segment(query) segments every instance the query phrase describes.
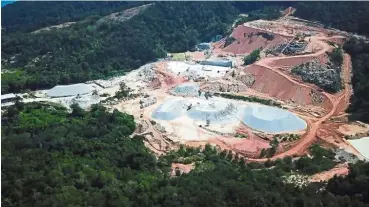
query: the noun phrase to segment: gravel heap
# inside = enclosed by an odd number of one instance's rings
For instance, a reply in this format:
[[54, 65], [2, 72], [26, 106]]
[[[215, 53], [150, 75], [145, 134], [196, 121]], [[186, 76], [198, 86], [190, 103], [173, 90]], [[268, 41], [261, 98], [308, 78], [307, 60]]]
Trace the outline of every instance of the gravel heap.
[[323, 65], [318, 62], [318, 60], [313, 60], [295, 67], [296, 68], [293, 68], [291, 72], [300, 76], [301, 76], [302, 80], [306, 82], [315, 84], [324, 90], [328, 91], [329, 92], [336, 92], [342, 89], [342, 84], [340, 74], [340, 68], [331, 68], [328, 66]]

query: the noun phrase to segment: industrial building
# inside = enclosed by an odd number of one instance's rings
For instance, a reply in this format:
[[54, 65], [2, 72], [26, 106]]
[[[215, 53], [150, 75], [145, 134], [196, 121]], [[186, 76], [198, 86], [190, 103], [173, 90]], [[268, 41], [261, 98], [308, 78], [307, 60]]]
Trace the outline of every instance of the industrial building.
[[211, 59], [213, 60], [208, 60], [200, 61], [199, 63], [203, 65], [210, 65], [214, 66], [227, 67], [232, 67], [233, 65], [233, 61], [229, 60], [217, 59]]
[[90, 84], [78, 83], [80, 84], [64, 85], [59, 85], [54, 87], [48, 91], [47, 90], [47, 95], [50, 97], [54, 98], [55, 97], [64, 97], [81, 95], [91, 93], [94, 89], [91, 84]]

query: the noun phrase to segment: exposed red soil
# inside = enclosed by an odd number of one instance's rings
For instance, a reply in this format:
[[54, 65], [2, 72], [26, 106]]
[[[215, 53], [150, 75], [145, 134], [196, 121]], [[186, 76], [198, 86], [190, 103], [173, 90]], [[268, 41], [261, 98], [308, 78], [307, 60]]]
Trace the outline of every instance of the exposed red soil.
[[277, 67], [292, 67], [305, 63], [314, 59], [318, 59], [320, 63], [324, 64], [327, 63], [328, 59], [326, 52], [332, 51], [332, 47], [327, 44], [326, 41], [329, 40], [336, 38], [344, 38], [339, 36], [334, 36], [336, 37], [325, 38], [327, 37], [315, 37], [307, 38], [304, 40], [316, 42], [319, 46], [320, 44], [321, 49], [315, 53], [311, 54], [299, 55], [293, 56], [279, 57], [275, 57], [265, 58], [258, 62], [257, 63], [257, 64], [262, 65], [268, 65], [268, 67], [276, 68]]
[[350, 101], [350, 98], [352, 94], [351, 79], [351, 58], [348, 54], [344, 54], [343, 57], [342, 72], [342, 76], [344, 84], [345, 90], [342, 92], [345, 93], [345, 98], [341, 100], [339, 104], [335, 113], [335, 115], [341, 115], [345, 113], [345, 111], [349, 105]]
[[[233, 42], [233, 43], [224, 48], [223, 51], [232, 53], [237, 54], [249, 54], [254, 50], [260, 48], [268, 48], [276, 46], [288, 42], [290, 38], [284, 37], [280, 35], [249, 27], [244, 26], [240, 25], [235, 29], [234, 29], [231, 35], [233, 37], [237, 40]], [[264, 38], [260, 35], [255, 35], [259, 32], [267, 33], [274, 36], [274, 40], [268, 40]], [[223, 47], [225, 42], [223, 39], [222, 41], [220, 41], [224, 44], [217, 44], [213, 46], [219, 47]]]
[[[259, 92], [266, 93], [271, 96], [281, 100], [288, 101], [292, 101], [298, 104], [303, 105], [313, 105], [312, 99], [310, 95], [312, 89], [303, 85], [298, 84], [281, 75], [274, 71], [262, 66], [256, 65], [252, 65], [245, 68], [245, 71], [254, 76], [255, 81], [251, 88]], [[324, 105], [325, 98], [322, 104]]]
[[336, 130], [338, 129], [340, 124], [334, 123], [328, 123], [326, 124], [322, 124], [320, 128], [317, 131], [317, 135], [316, 133], [317, 138], [326, 142], [327, 143], [333, 145], [331, 146], [339, 147], [346, 142], [343, 141], [343, 135], [339, 132]]
[[[297, 143], [297, 144], [290, 149], [282, 153], [276, 155], [271, 158], [271, 160], [274, 160], [288, 156], [301, 155], [305, 153], [305, 152], [308, 148], [316, 139], [317, 130], [319, 129], [321, 124], [329, 119], [334, 113], [337, 107], [338, 103], [344, 96], [341, 95], [338, 99], [334, 101], [332, 98], [331, 101], [333, 103], [333, 107], [331, 111], [323, 117], [321, 118], [317, 121], [311, 124], [308, 128], [307, 132]], [[249, 161], [263, 162], [267, 161], [267, 159], [249, 159]], [[331, 98], [330, 96], [327, 97]]]
[[294, 57], [282, 58], [280, 58], [272, 59], [269, 64], [271, 67], [275, 67], [292, 68], [299, 65], [303, 64], [316, 59], [322, 64], [326, 64], [328, 61], [328, 57], [326, 54], [322, 54], [317, 57], [311, 56]]
[[206, 54], [205, 56], [204, 52], [197, 51], [195, 52], [188, 52], [185, 54], [191, 57], [193, 61], [201, 61], [205, 59], [206, 59]]
[[171, 165], [172, 170], [171, 175], [174, 176], [176, 175], [176, 170], [179, 170], [181, 174], [183, 173], [187, 174], [188, 173], [194, 168], [194, 164], [193, 163], [189, 164], [176, 163], [172, 163], [172, 167]]
[[288, 7], [288, 8], [282, 11], [282, 15], [283, 17], [288, 16], [292, 14], [296, 11], [296, 9], [292, 7]]
[[194, 147], [203, 147], [207, 144], [211, 144], [219, 147], [220, 149], [225, 150], [231, 150], [236, 153], [242, 154], [242, 155], [255, 158], [258, 157], [259, 153], [262, 149], [265, 149], [270, 147], [269, 142], [270, 141], [264, 140], [251, 133], [248, 133], [248, 137], [246, 138], [238, 138], [227, 136], [212, 138], [206, 141], [194, 141], [186, 142], [186, 145]]
[[[332, 106], [329, 113], [319, 119], [315, 122], [309, 125], [308, 129], [306, 133], [297, 143], [297, 144], [290, 149], [282, 153], [276, 155], [271, 158], [273, 160], [287, 156], [291, 156], [295, 155], [304, 154], [308, 147], [316, 140], [317, 130], [322, 126], [320, 125], [328, 120], [335, 114], [340, 103], [342, 99], [346, 99], [349, 94], [348, 89], [350, 87], [345, 87], [345, 91], [336, 95], [331, 95], [327, 93], [323, 92], [322, 93], [326, 98]], [[292, 85], [304, 86], [312, 89], [312, 86], [297, 82], [293, 80], [288, 76], [279, 71], [274, 67], [268, 64], [279, 58], [266, 58], [256, 63], [256, 64], [263, 67], [259, 67], [259, 69], [266, 71], [265, 69], [275, 72], [284, 77], [290, 81], [296, 83]], [[313, 54], [296, 56], [294, 57], [306, 57], [311, 56], [316, 57], [324, 53], [330, 49], [330, 46], [326, 43], [322, 41], [330, 38], [318, 37], [311, 37], [312, 41], [319, 43], [323, 49]], [[267, 159], [248, 159], [251, 161], [255, 161], [262, 162], [267, 161]], [[345, 85], [349, 83], [350, 79], [344, 78]], [[269, 90], [274, 91], [273, 87], [278, 87], [275, 85], [271, 85]], [[280, 82], [280, 80], [276, 79], [268, 79], [276, 82]], [[349, 73], [350, 68], [345, 66]], [[290, 59], [290, 57], [285, 57], [284, 59]], [[290, 85], [286, 87], [291, 87]], [[265, 77], [268, 78], [268, 76]]]
[[348, 142], [347, 141], [344, 137], [345, 134], [341, 133], [342, 128], [348, 128], [342, 123], [326, 123], [321, 125], [319, 129], [317, 131], [317, 138], [329, 144], [334, 147], [342, 147], [346, 149], [350, 149], [350, 151], [359, 157], [362, 157], [361, 153]]
[[331, 169], [327, 171], [322, 172], [312, 175], [309, 179], [310, 182], [315, 182], [326, 181], [332, 178], [336, 175], [337, 176], [344, 176], [348, 175], [349, 171], [348, 166], [345, 162], [345, 164], [340, 164], [336, 166], [337, 167]]
[[186, 77], [176, 76], [166, 71], [165, 69], [167, 65], [166, 62], [160, 62], [156, 64], [155, 65], [156, 76], [157, 78], [153, 81], [152, 86], [152, 87], [156, 87], [158, 86], [164, 89], [167, 88], [168, 88], [174, 85], [182, 83], [187, 81]]

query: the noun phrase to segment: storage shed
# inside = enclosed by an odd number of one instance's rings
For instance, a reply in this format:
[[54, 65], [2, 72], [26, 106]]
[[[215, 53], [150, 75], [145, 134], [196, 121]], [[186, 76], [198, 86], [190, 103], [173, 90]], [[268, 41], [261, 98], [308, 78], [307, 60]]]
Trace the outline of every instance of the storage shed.
[[208, 60], [200, 61], [200, 64], [205, 65], [219, 66], [224, 67], [231, 67], [233, 66], [233, 62], [230, 60], [214, 59], [212, 60]]
[[47, 90], [47, 95], [50, 97], [64, 97], [80, 95], [91, 93], [94, 89], [91, 84], [77, 83], [79, 84], [65, 85], [59, 85], [54, 87], [48, 91]]

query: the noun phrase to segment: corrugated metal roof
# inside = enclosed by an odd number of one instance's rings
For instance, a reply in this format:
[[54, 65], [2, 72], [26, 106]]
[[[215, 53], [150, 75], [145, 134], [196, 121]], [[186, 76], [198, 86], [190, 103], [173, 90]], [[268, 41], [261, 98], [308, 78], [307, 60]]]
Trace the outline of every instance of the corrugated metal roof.
[[64, 85], [60, 85], [56, 86], [48, 91], [47, 90], [47, 95], [51, 97], [58, 97], [75, 96], [79, 94], [81, 94], [80, 95], [89, 93], [93, 91], [94, 89], [91, 85], [82, 83], [78, 83], [80, 84]]
[[1, 100], [9, 99], [14, 98], [16, 98], [16, 95], [12, 93], [8, 94], [1, 95]]

